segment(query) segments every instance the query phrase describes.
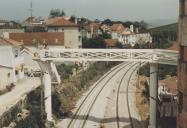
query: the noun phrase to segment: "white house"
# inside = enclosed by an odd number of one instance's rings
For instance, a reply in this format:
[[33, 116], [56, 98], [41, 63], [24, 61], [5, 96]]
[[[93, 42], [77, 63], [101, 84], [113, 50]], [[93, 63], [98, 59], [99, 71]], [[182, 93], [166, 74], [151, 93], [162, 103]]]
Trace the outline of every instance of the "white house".
[[64, 34], [64, 46], [67, 48], [81, 48], [82, 46], [82, 39], [80, 30], [79, 25], [76, 24], [70, 21], [66, 20], [62, 17], [56, 17], [58, 18], [48, 19], [46, 22], [47, 31], [50, 32], [63, 32]]
[[111, 27], [111, 33], [112, 39], [117, 39], [118, 41], [119, 42], [124, 45], [129, 44], [132, 46], [135, 46], [135, 44], [141, 44], [152, 43], [152, 38], [150, 34], [151, 33], [134, 33], [134, 29], [133, 25], [130, 25], [130, 28], [126, 27], [125, 27], [121, 24], [113, 24]]
[[89, 21], [88, 23], [84, 25], [84, 29], [82, 31], [82, 36], [88, 38], [92, 38], [102, 34], [101, 30], [100, 29], [100, 24], [97, 23], [93, 21]]
[[136, 44], [141, 44], [152, 43], [152, 38], [150, 34], [151, 33], [133, 33], [131, 34], [123, 34], [123, 43], [121, 44], [131, 44], [129, 45], [134, 46]]
[[122, 34], [125, 30], [125, 27], [121, 24], [113, 24], [111, 27], [111, 35], [112, 39], [118, 39], [119, 42], [121, 42], [122, 38]]
[[20, 50], [22, 43], [11, 40], [6, 39], [2, 38], [0, 38], [0, 90], [4, 88], [12, 83], [14, 83], [24, 78], [24, 60], [22, 56], [20, 54]]

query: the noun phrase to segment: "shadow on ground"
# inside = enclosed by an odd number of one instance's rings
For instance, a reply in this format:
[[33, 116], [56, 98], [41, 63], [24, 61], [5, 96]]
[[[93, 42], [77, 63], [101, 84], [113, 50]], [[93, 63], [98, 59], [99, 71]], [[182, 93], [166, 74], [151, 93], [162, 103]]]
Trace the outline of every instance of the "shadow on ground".
[[[117, 122], [117, 121], [116, 117], [106, 118], [102, 119], [104, 118], [98, 118], [93, 116], [89, 116], [87, 120], [92, 121], [98, 123], [104, 124], [113, 122]], [[146, 122], [148, 121], [140, 121], [134, 118], [132, 118], [134, 128], [146, 128], [148, 123]], [[119, 122], [123, 122], [128, 123], [128, 125], [123, 127], [124, 128], [131, 128], [131, 126], [129, 118], [127, 118], [121, 117], [120, 119], [119, 117]], [[78, 120], [85, 120], [86, 116], [84, 115], [78, 115], [73, 119]], [[71, 117], [70, 119], [72, 119]]]

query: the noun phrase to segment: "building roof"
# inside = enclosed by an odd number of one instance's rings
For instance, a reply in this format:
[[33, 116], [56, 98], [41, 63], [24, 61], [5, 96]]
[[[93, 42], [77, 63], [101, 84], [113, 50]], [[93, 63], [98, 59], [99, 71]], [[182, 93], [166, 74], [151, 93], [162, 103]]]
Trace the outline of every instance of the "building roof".
[[29, 22], [31, 22], [35, 20], [35, 17], [29, 17], [24, 21]]
[[78, 25], [68, 20], [66, 20], [62, 17], [55, 17], [57, 18], [48, 19], [46, 22], [46, 26], [51, 27], [56, 27], [54, 26], [61, 27], [78, 27]]
[[105, 39], [105, 44], [110, 47], [115, 47], [117, 43], [117, 40], [113, 39]]
[[34, 32], [32, 33], [10, 33], [9, 37], [14, 40], [23, 42], [25, 46], [26, 45], [34, 45], [36, 43], [44, 44], [53, 45], [64, 45], [64, 32]]
[[177, 94], [177, 81], [178, 79], [175, 75], [174, 77], [170, 77], [163, 80], [161, 80], [159, 81], [159, 85], [165, 86], [168, 90], [169, 88], [169, 93], [176, 94]]
[[174, 42], [172, 46], [166, 50], [172, 50], [179, 51], [179, 43], [178, 42]]
[[91, 31], [93, 28], [93, 31], [97, 31], [100, 27], [100, 25], [94, 22], [92, 22], [88, 23], [85, 27], [85, 28], [87, 31]]
[[24, 43], [20, 42], [14, 40], [2, 38], [0, 38], [0, 45], [5, 45], [9, 44], [7, 45], [19, 46], [24, 45], [22, 44]]
[[124, 31], [125, 31], [125, 27], [121, 24], [114, 24], [111, 26], [111, 30], [116, 32], [121, 33]]

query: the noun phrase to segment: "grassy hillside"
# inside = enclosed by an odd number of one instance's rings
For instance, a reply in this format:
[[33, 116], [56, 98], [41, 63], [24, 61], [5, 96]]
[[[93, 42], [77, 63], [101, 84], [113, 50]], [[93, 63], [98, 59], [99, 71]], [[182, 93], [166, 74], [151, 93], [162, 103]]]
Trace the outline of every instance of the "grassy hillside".
[[178, 23], [175, 23], [167, 25], [154, 28], [149, 29], [149, 32], [152, 33], [163, 31], [178, 31]]
[[178, 27], [178, 23], [175, 23], [167, 25], [154, 28], [152, 28], [148, 30], [153, 38], [154, 47], [157, 48], [164, 48], [162, 49], [169, 48], [172, 44], [172, 43], [176, 41], [177, 39]]

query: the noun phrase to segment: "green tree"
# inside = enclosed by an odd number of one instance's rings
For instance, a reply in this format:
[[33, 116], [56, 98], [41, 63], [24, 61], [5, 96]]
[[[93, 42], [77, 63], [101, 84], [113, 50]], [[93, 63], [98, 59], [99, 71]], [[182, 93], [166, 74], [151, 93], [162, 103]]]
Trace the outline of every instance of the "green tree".
[[61, 79], [69, 79], [69, 75], [70, 77], [73, 73], [73, 71], [74, 65], [70, 65], [62, 64], [60, 65], [58, 65], [57, 68], [58, 72], [61, 77]]
[[50, 11], [49, 18], [61, 17], [66, 15], [64, 11], [64, 10], [57, 9], [53, 9]]
[[109, 19], [107, 19], [103, 21], [102, 24], [106, 24], [110, 26], [113, 24], [111, 20]]
[[112, 38], [111, 35], [106, 32], [103, 32], [102, 30], [102, 35], [101, 33], [100, 37], [106, 39], [111, 39]]
[[117, 42], [115, 47], [117, 48], [121, 48], [119, 49], [123, 48], [123, 45], [119, 42]]
[[88, 38], [83, 38], [83, 48], [106, 48], [106, 45], [103, 38], [101, 37], [94, 37], [96, 38], [86, 39]]

